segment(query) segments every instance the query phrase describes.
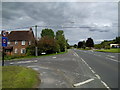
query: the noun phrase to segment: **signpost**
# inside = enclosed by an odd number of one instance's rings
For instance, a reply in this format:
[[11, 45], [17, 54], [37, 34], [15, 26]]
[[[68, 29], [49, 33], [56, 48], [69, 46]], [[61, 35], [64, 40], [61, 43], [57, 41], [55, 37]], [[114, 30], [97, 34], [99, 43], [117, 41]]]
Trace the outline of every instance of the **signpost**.
[[5, 52], [4, 47], [7, 47], [8, 38], [6, 36], [7, 32], [6, 34], [6, 31], [2, 31], [2, 50], [3, 48], [2, 53], [2, 66], [4, 66], [4, 50]]

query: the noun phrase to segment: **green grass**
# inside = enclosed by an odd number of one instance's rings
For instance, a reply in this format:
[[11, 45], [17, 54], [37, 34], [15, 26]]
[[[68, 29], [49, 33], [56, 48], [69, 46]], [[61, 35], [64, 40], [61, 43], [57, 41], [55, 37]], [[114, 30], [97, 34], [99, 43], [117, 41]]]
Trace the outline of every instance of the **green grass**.
[[92, 50], [88, 48], [85, 49], [81, 48], [80, 48], [77, 49], [82, 50]]
[[23, 67], [17, 66], [5, 66], [3, 67], [2, 68], [2, 88], [35, 88], [40, 82], [39, 78], [38, 77], [38, 73], [30, 68]]
[[105, 52], [109, 52], [116, 53], [120, 53], [120, 49], [105, 49], [101, 50], [96, 50], [94, 51]]
[[39, 58], [45, 56], [49, 56], [54, 55], [67, 53], [68, 51], [64, 52], [62, 52], [55, 54], [57, 53], [51, 54], [49, 54], [37, 56], [20, 56], [16, 55], [10, 56], [5, 56], [5, 60], [11, 60], [24, 59], [35, 58]]

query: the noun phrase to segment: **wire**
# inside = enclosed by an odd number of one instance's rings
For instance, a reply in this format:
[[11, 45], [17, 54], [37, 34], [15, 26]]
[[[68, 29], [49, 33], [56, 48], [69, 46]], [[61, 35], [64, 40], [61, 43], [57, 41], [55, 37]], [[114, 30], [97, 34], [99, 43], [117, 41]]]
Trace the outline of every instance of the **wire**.
[[[53, 26], [45, 26], [37, 25], [37, 27], [52, 28], [92, 28], [94, 27], [84, 26], [72, 26], [74, 27], [70, 26], [57, 26], [59, 25]], [[4, 29], [1, 30], [12, 30], [25, 29], [32, 27], [35, 27], [35, 25], [31, 25], [33, 26], [23, 27], [16, 28]], [[116, 27], [120, 27], [120, 26], [116, 26]], [[115, 27], [114, 25], [113, 27]]]

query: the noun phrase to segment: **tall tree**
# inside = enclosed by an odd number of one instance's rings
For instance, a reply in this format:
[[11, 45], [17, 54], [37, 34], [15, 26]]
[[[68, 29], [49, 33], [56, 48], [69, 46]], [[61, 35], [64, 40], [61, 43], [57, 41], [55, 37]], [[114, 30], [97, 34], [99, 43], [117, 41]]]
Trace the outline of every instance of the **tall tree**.
[[81, 42], [78, 42], [78, 48], [82, 48], [83, 46], [83, 42], [79, 41]]
[[91, 47], [89, 48], [94, 47], [94, 43], [92, 38], [88, 38], [86, 42], [86, 47]]
[[60, 47], [60, 51], [64, 52], [66, 48], [66, 42], [64, 34], [64, 31], [62, 30], [58, 30], [56, 33], [56, 37], [57, 43], [58, 43]]
[[77, 44], [73, 44], [75, 45], [72, 47], [77, 48]]
[[40, 55], [42, 52], [46, 52], [47, 54], [59, 52], [59, 46], [57, 42], [54, 38], [50, 38], [46, 36], [45, 36], [41, 38], [38, 43], [39, 53]]
[[45, 36], [49, 37], [54, 38], [55, 34], [54, 36], [54, 31], [51, 29], [43, 29], [41, 33], [41, 37], [45, 37]]

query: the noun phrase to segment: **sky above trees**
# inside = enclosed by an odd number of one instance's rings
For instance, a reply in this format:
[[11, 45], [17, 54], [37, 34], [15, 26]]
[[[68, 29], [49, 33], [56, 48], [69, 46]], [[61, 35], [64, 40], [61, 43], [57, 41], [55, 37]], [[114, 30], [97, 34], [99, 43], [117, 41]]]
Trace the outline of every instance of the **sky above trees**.
[[[5, 29], [9, 30], [13, 30], [17, 28], [24, 29], [29, 29], [27, 28], [34, 25], [43, 26], [47, 26], [47, 28], [53, 29], [56, 33], [57, 30], [63, 30], [66, 38], [67, 38], [69, 43], [73, 45], [73, 44], [77, 43], [76, 44], [80, 41], [86, 40], [86, 39], [92, 37], [95, 43], [99, 43], [104, 40], [109, 40], [114, 39], [117, 35], [118, 37], [118, 3], [116, 2], [99, 2], [95, 1], [97, 2], [11, 2], [3, 2], [2, 5], [2, 28]], [[45, 27], [38, 27], [38, 33], [40, 37], [40, 33]]]

